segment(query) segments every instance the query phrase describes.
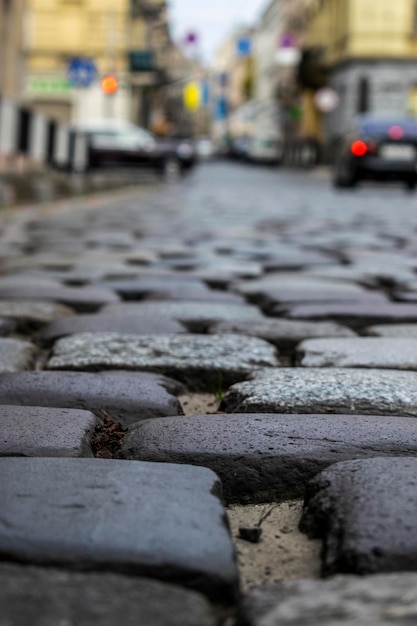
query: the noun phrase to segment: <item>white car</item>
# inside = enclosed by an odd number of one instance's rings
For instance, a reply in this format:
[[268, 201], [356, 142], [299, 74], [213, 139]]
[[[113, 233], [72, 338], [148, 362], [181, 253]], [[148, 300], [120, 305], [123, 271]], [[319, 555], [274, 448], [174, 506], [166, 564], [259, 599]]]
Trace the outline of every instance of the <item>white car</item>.
[[247, 157], [250, 161], [267, 164], [277, 164], [281, 162], [283, 155], [283, 150], [282, 141], [277, 138], [269, 136], [257, 135], [259, 136], [252, 137], [248, 146]]

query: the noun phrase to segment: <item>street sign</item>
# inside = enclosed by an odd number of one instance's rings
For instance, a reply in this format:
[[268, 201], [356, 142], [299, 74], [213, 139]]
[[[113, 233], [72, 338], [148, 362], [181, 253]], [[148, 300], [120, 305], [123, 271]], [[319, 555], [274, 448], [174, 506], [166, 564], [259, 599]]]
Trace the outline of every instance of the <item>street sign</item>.
[[276, 63], [283, 67], [292, 67], [297, 66], [301, 59], [301, 51], [297, 48], [287, 47], [283, 47], [277, 49], [275, 53], [275, 59]]
[[301, 61], [301, 53], [298, 46], [297, 38], [293, 34], [282, 32], [279, 38], [278, 45], [275, 54], [275, 59], [276, 63], [283, 67], [294, 67]]
[[107, 75], [102, 79], [101, 84], [102, 91], [107, 95], [114, 95], [117, 91], [119, 87], [119, 85], [118, 81], [116, 77], [112, 75]]
[[89, 88], [97, 79], [98, 71], [93, 59], [85, 57], [74, 57], [69, 62], [67, 72], [68, 79], [72, 86], [78, 88]]
[[189, 32], [185, 35], [184, 40], [185, 45], [194, 45], [198, 43], [198, 34], [195, 32], [191, 32], [193, 31]]
[[251, 41], [250, 37], [246, 36], [242, 36], [244, 37], [239, 38], [236, 43], [236, 47], [237, 55], [242, 58], [244, 58], [250, 56], [251, 52]]
[[333, 88], [326, 87], [317, 91], [314, 98], [318, 110], [324, 113], [329, 113], [335, 110], [339, 106], [340, 99], [337, 93]]
[[295, 36], [293, 34], [289, 33], [281, 33], [280, 38], [279, 36], [278, 48], [296, 48], [297, 46], [297, 40]]
[[72, 87], [68, 79], [65, 75], [39, 75], [37, 74], [28, 76], [25, 83], [25, 94], [29, 97], [43, 97], [64, 98], [68, 99], [71, 95]]

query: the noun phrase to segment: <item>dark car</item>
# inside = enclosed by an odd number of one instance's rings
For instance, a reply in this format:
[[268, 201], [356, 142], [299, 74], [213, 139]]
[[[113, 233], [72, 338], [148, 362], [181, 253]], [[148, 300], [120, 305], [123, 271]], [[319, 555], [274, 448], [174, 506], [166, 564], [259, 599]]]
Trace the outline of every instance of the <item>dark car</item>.
[[417, 121], [413, 119], [382, 119], [370, 116], [364, 116], [359, 118], [347, 135], [338, 144], [336, 148], [333, 182], [336, 187], [352, 187], [362, 180], [373, 180], [386, 181], [390, 180], [401, 181], [410, 189], [414, 189], [417, 183]]
[[87, 168], [91, 170], [112, 167], [127, 167], [152, 169], [159, 174], [167, 176], [179, 174], [192, 167], [196, 160], [196, 153], [191, 141], [170, 139], [159, 140], [146, 130], [131, 123], [112, 120], [103, 120], [99, 121], [73, 123], [73, 128], [87, 136], [88, 162]]

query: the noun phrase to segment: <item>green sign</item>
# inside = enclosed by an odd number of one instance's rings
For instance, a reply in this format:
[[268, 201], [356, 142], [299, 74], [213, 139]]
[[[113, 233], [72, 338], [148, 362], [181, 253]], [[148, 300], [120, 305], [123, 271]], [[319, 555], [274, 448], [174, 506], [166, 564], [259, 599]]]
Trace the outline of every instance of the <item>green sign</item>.
[[60, 77], [37, 76], [33, 76], [28, 78], [26, 85], [26, 91], [32, 95], [36, 95], [49, 96], [47, 95], [65, 96], [69, 95], [72, 90], [72, 87], [68, 79], [64, 76]]

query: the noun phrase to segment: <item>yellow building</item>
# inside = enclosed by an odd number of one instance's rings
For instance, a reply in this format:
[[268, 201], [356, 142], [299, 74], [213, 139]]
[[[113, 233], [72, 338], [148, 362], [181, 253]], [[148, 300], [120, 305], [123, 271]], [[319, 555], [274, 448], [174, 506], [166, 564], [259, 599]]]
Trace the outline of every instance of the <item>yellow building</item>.
[[417, 0], [313, 0], [309, 13], [303, 71], [305, 92], [305, 117], [306, 135], [314, 132], [320, 137], [320, 116], [312, 105], [315, 93], [325, 82], [339, 94], [340, 103], [334, 112], [323, 114], [327, 139], [337, 138], [337, 134], [344, 131], [353, 117], [359, 114], [371, 113], [382, 116], [403, 116], [409, 114], [417, 114], [416, 92], [417, 82]]
[[[146, 3], [147, 13], [140, 8], [144, 4], [135, 0], [27, 0], [26, 33], [25, 55], [26, 59], [25, 98], [34, 107], [49, 115], [64, 121], [102, 117], [109, 117], [139, 121], [142, 105], [141, 98], [147, 86], [157, 82], [157, 70], [151, 47], [158, 44], [158, 38], [153, 31], [165, 9], [165, 2], [161, 0]], [[118, 82], [118, 90], [111, 96], [102, 92], [101, 81], [105, 75], [115, 76]]]
[[22, 87], [23, 65], [23, 22], [24, 0], [0, 0], [0, 95], [16, 98], [20, 98]]

